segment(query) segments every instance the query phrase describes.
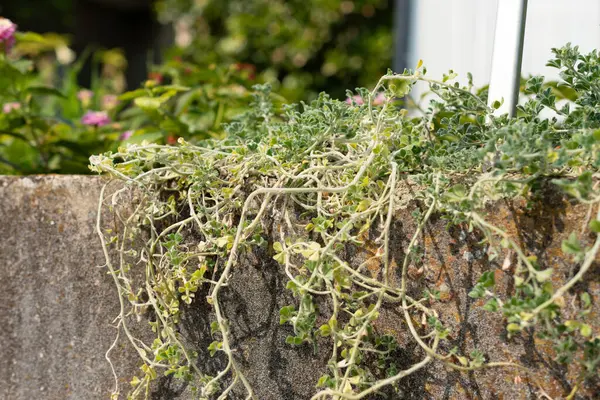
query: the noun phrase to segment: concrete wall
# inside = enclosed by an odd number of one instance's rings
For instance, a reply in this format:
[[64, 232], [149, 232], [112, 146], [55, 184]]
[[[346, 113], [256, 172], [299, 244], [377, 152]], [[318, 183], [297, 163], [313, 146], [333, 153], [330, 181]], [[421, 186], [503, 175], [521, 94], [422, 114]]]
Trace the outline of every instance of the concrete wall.
[[[101, 186], [98, 178], [71, 176], [22, 177], [0, 177], [0, 283], [0, 336], [2, 340], [2, 355], [0, 359], [0, 399], [106, 399], [113, 383], [109, 365], [103, 357], [114, 339], [116, 331], [110, 324], [118, 312], [118, 303], [113, 284], [103, 269], [98, 268], [104, 261], [94, 228], [96, 201]], [[117, 366], [125, 382], [137, 366], [134, 353], [124, 346], [124, 340], [115, 355]]]
[[[13, 400], [46, 399], [107, 399], [114, 382], [104, 355], [116, 335], [111, 323], [119, 311], [112, 280], [101, 267], [103, 258], [94, 229], [97, 202], [102, 180], [96, 177], [64, 176], [39, 177], [0, 177], [0, 334], [2, 346], [0, 361], [0, 398]], [[446, 230], [444, 220], [436, 220], [429, 226], [423, 238], [427, 248], [425, 273], [409, 270], [411, 276], [410, 291], [425, 286], [441, 291], [442, 301], [436, 307], [453, 331], [447, 346], [456, 346], [467, 354], [475, 345], [492, 361], [517, 361], [537, 372], [546, 392], [554, 398], [563, 398], [572, 390], [573, 373], [553, 363], [551, 345], [529, 333], [510, 341], [505, 337], [502, 318], [478, 308], [480, 300], [470, 299], [467, 294], [483, 271], [494, 267], [500, 293], [510, 292], [510, 271], [504, 271], [484, 258], [476, 236], [456, 229]], [[283, 343], [291, 328], [279, 325], [279, 309], [293, 301], [285, 289], [286, 280], [279, 266], [266, 254], [255, 254], [244, 259], [241, 266], [235, 268], [228, 288], [223, 291], [224, 311], [231, 324], [234, 348], [247, 377], [261, 400], [307, 399], [315, 392], [314, 385], [326, 367], [328, 344], [321, 341], [316, 355], [310, 345], [296, 348]], [[563, 197], [549, 194], [543, 204], [529, 209], [523, 204], [499, 204], [488, 209], [492, 222], [500, 224], [511, 232], [532, 252], [557, 266], [556, 283], [572, 274], [572, 265], [561, 258], [560, 242], [584, 221], [587, 208], [573, 205]], [[532, 399], [538, 396], [537, 387], [524, 375], [512, 370], [489, 370], [466, 374], [450, 371], [436, 363], [400, 382], [401, 397], [409, 399]], [[224, 360], [208, 358], [206, 348], [210, 342], [208, 305], [200, 301], [186, 310], [181, 326], [184, 339], [199, 351], [198, 365], [205, 371], [216, 371]], [[402, 356], [398, 360], [399, 370], [419, 360], [424, 356], [413, 341], [404, 337], [401, 313], [392, 307], [386, 307], [376, 328], [397, 335], [402, 346]], [[112, 355], [124, 392], [138, 365], [137, 358], [125, 341], [121, 341]], [[397, 263], [415, 227], [408, 209], [401, 212], [394, 224], [393, 252]], [[152, 399], [188, 399], [185, 387], [162, 377], [153, 390]], [[600, 292], [599, 262], [575, 292], [588, 291], [597, 303]], [[593, 399], [592, 392], [583, 390], [576, 399]], [[600, 317], [595, 306], [595, 335], [599, 334]], [[146, 324], [134, 327], [143, 337]], [[565, 297], [565, 304], [570, 304], [574, 292]], [[357, 253], [370, 251], [367, 245]]]
[[[23, 178], [0, 176], [0, 321], [0, 337], [2, 341], [2, 355], [0, 359], [0, 399], [15, 400], [45, 399], [52, 400], [67, 399], [78, 400], [107, 399], [115, 384], [105, 354], [115, 338], [116, 331], [111, 324], [119, 310], [114, 284], [103, 267], [104, 259], [95, 229], [98, 197], [104, 181], [98, 177], [78, 176], [35, 176]], [[293, 301], [286, 292], [285, 281], [270, 257], [265, 257], [266, 263], [254, 258], [255, 265], [233, 279], [230, 290], [224, 293], [226, 299], [225, 309], [234, 321], [237, 348], [252, 360], [244, 365], [252, 372], [251, 380], [258, 386], [260, 399], [303, 399], [308, 397], [324, 368], [325, 357], [315, 357], [311, 349], [295, 349], [284, 343], [290, 329], [279, 326], [279, 309]], [[189, 308], [181, 323], [185, 339], [201, 349], [199, 363], [205, 372], [224, 367], [223, 360], [210, 358], [205, 350], [212, 340], [209, 331], [209, 310], [204, 302]], [[139, 367], [137, 356], [122, 336], [119, 344], [111, 354], [124, 394], [129, 388], [129, 382]], [[165, 400], [190, 398], [184, 387], [164, 377], [156, 384], [151, 398]], [[133, 327], [135, 334], [148, 337], [149, 332], [145, 323]]]

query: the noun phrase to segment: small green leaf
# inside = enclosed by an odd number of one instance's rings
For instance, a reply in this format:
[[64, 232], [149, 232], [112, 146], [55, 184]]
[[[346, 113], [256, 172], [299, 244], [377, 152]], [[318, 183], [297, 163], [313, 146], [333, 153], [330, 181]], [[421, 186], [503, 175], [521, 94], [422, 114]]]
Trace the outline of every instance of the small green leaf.
[[553, 270], [552, 268], [548, 268], [548, 269], [536, 272], [536, 279], [540, 282], [544, 282], [550, 279], [552, 275]]
[[498, 310], [498, 302], [495, 297], [491, 299], [482, 307], [487, 311], [494, 312]]
[[121, 101], [126, 101], [130, 100], [147, 95], [148, 94], [147, 90], [143, 89], [138, 89], [124, 93], [117, 98]]
[[160, 107], [162, 102], [159, 98], [155, 98], [149, 97], [143, 96], [145, 97], [139, 97], [135, 98], [134, 103], [136, 106], [144, 110], [148, 111], [152, 111], [156, 110]]
[[567, 330], [572, 331], [576, 330], [580, 328], [582, 324], [578, 321], [572, 320], [568, 320], [563, 324], [569, 329]]
[[396, 97], [401, 98], [405, 96], [411, 91], [411, 87], [412, 81], [405, 79], [400, 79], [390, 83], [389, 87], [390, 89]]
[[483, 273], [478, 282], [481, 283], [484, 288], [489, 288], [494, 286], [495, 282], [495, 272], [496, 271], [492, 270], [491, 271], [487, 271]]
[[173, 91], [174, 92], [185, 92], [190, 90], [191, 88], [185, 86], [177, 85], [166, 85], [162, 86], [159, 86], [152, 89], [152, 92], [156, 94], [161, 94], [161, 93]]
[[591, 304], [591, 296], [586, 292], [585, 292], [580, 295], [580, 297], [582, 302], [585, 309], [589, 308]]
[[324, 375], [320, 377], [317, 384], [317, 387], [323, 387], [327, 386], [327, 384], [331, 378], [330, 379], [329, 375]]
[[362, 212], [366, 210], [367, 210], [371, 203], [371, 200], [369, 199], [362, 199], [356, 208], [356, 212]]
[[580, 329], [580, 334], [585, 337], [587, 337], [591, 336], [592, 332], [592, 329], [590, 325], [586, 324], [581, 324]]
[[234, 238], [233, 237], [232, 235], [226, 235], [228, 236], [224, 236], [217, 239], [216, 242], [217, 247], [222, 248], [226, 247], [228, 244], [232, 243]]
[[485, 359], [483, 354], [480, 350], [474, 349], [470, 354], [471, 362], [470, 360], [469, 366], [472, 367], [479, 367], [484, 363]]
[[290, 335], [286, 337], [286, 342], [287, 344], [296, 345], [301, 345], [303, 340], [302, 339], [301, 337], [293, 336]]
[[204, 264], [191, 275], [192, 280], [199, 281], [203, 279], [205, 274], [207, 270], [207, 266]]
[[515, 286], [519, 287], [523, 285], [524, 281], [524, 279], [522, 277], [518, 276], [514, 276], [514, 278]]
[[213, 357], [216, 353], [216, 352], [221, 350], [222, 348], [223, 343], [218, 341], [213, 341], [208, 347], [209, 353], [210, 351], [210, 356]]
[[294, 316], [295, 310], [294, 306], [286, 306], [280, 309], [280, 324], [283, 324], [287, 322]]
[[575, 254], [580, 253], [582, 249], [579, 240], [574, 232], [569, 235], [568, 240], [563, 240], [561, 245], [562, 251], [568, 254]]
[[280, 264], [284, 264], [285, 262], [285, 253], [278, 253], [272, 258]]
[[600, 233], [600, 221], [595, 219], [593, 220], [591, 220], [589, 224], [590, 230], [596, 233]]
[[473, 287], [473, 288], [468, 294], [469, 297], [474, 298], [480, 298], [484, 297], [485, 293], [485, 289], [483, 288], [481, 284], [478, 284]]
[[321, 336], [330, 336], [331, 332], [331, 329], [329, 325], [327, 324], [323, 324], [319, 329], [319, 333], [320, 331]]

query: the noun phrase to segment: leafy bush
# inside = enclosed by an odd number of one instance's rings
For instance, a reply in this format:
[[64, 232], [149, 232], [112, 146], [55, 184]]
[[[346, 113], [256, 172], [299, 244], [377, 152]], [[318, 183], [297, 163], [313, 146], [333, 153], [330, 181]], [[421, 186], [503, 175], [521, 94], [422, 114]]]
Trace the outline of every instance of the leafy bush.
[[[313, 98], [324, 89], [338, 97], [343, 96], [346, 87], [373, 85], [390, 63], [392, 51], [390, 5], [388, 1], [376, 0], [347, 1], [333, 0], [312, 2], [308, 8], [305, 2], [269, 1], [199, 2], [168, 0], [156, 3], [162, 20], [174, 22], [177, 27], [186, 26], [194, 40], [189, 46], [170, 49], [167, 63], [155, 66], [145, 87], [124, 94], [124, 70], [127, 64], [122, 52], [113, 50], [80, 55], [76, 60], [67, 37], [53, 34], [18, 33], [16, 48], [0, 61], [3, 70], [10, 71], [0, 83], [0, 101], [8, 111], [0, 115], [0, 174], [86, 173], [88, 155], [110, 150], [115, 151], [120, 144], [147, 141], [171, 145], [180, 137], [191, 141], [222, 136], [221, 123], [246, 110], [250, 99], [250, 85], [270, 81], [282, 97], [274, 96], [277, 101]], [[77, 77], [87, 57], [92, 58], [94, 76], [90, 88], [78, 87]], [[101, 126], [84, 124], [82, 119], [89, 111], [107, 113]]]
[[[46, 68], [55, 63], [54, 58], [48, 59], [44, 53], [48, 50], [55, 50], [54, 45], [49, 45], [46, 38], [33, 34], [25, 34], [18, 38], [17, 53], [26, 51], [34, 53], [32, 57], [25, 58], [0, 55], [0, 102], [4, 105], [0, 117], [0, 173], [26, 174], [55, 172], [70, 173], [87, 173], [86, 164], [90, 154], [108, 150], [121, 134], [114, 125], [104, 126], [115, 115], [116, 98], [108, 85], [99, 85], [94, 92], [80, 88], [76, 82], [76, 76], [83, 62], [83, 58], [71, 65], [63, 66], [60, 71], [64, 76], [60, 81], [55, 79], [59, 71]], [[104, 121], [86, 123], [85, 114], [95, 110], [104, 116]], [[63, 44], [59, 42], [58, 52]]]
[[[3, 107], [0, 117], [0, 174], [63, 173], [89, 173], [88, 160], [90, 155], [116, 149], [123, 143], [139, 143], [143, 141], [174, 144], [179, 136], [191, 141], [223, 136], [221, 124], [246, 108], [251, 98], [249, 90], [253, 77], [233, 65], [227, 67], [211, 66], [205, 68], [175, 60], [158, 68], [142, 88], [124, 93], [124, 69], [127, 63], [119, 50], [98, 51], [92, 55], [84, 54], [76, 59], [65, 38], [53, 34], [15, 33], [15, 27], [10, 21], [3, 19], [9, 28], [7, 39], [11, 43], [0, 56], [0, 103]], [[94, 75], [91, 88], [81, 88], [77, 82], [77, 76], [87, 57], [92, 57]]]
[[392, 0], [320, 0], [298, 1], [274, 0], [243, 0], [221, 1], [161, 0], [156, 3], [161, 20], [174, 22], [177, 31], [182, 32], [188, 39], [172, 52], [196, 64], [205, 66], [211, 63], [242, 63], [254, 65], [259, 72], [257, 77], [261, 82], [270, 82], [275, 90], [290, 101], [313, 99], [323, 90], [337, 98], [344, 97], [345, 89], [359, 86], [372, 87], [391, 64], [393, 51], [392, 28], [393, 23]]
[[[286, 106], [280, 113], [272, 104], [268, 86], [257, 86], [250, 110], [227, 124], [227, 138], [194, 144], [181, 139], [178, 147], [145, 144], [121, 146], [116, 152], [92, 156], [91, 169], [138, 187], [142, 198], [131, 215], [119, 215], [126, 227], [118, 232], [103, 230], [101, 218], [97, 225], [106, 256], [106, 265], [117, 286], [123, 306], [117, 323], [141, 356], [142, 373], [132, 381], [132, 399], [142, 395], [159, 372], [187, 380], [201, 398], [226, 397], [236, 385], [251, 398], [254, 392], [234, 356], [226, 317], [221, 307], [221, 294], [230, 277], [232, 268], [244, 261], [243, 254], [261, 248], [271, 253], [285, 272], [296, 302], [280, 309], [280, 322], [291, 326], [287, 343], [297, 346], [313, 345], [320, 335], [333, 343], [328, 373], [320, 379], [313, 399], [337, 398], [358, 399], [396, 385], [398, 381], [435, 361], [462, 372], [491, 367], [512, 367], [527, 373], [537, 382], [533, 372], [513, 361], [490, 361], [477, 349], [466, 355], [448, 346], [449, 329], [435, 310], [437, 294], [429, 292], [418, 298], [407, 294], [408, 266], [421, 263], [420, 253], [430, 250], [420, 236], [434, 214], [446, 219], [448, 223], [479, 232], [490, 260], [512, 251], [518, 262], [512, 278], [514, 290], [507, 298], [495, 292], [494, 271], [484, 273], [468, 295], [486, 300], [484, 309], [504, 318], [509, 338], [531, 329], [555, 343], [556, 359], [577, 373], [570, 399], [597, 375], [600, 358], [598, 327], [590, 325], [591, 298], [580, 291], [576, 319], [570, 319], [561, 307], [562, 297], [586, 277], [600, 250], [600, 72], [598, 51], [585, 55], [569, 45], [554, 51], [550, 65], [560, 69], [561, 84], [547, 85], [540, 76], [526, 81], [528, 97], [517, 117], [495, 116], [482, 95], [453, 82], [451, 74], [438, 81], [427, 77], [424, 68], [383, 76], [372, 92], [361, 89], [345, 103], [322, 93], [314, 102]], [[589, 206], [589, 220], [562, 245], [565, 258], [572, 260], [575, 273], [557, 286], [551, 260], [538, 260], [504, 230], [488, 221], [484, 212], [486, 202], [522, 198], [534, 203], [544, 183]], [[186, 304], [205, 300], [195, 296], [202, 286], [209, 290], [208, 302], [214, 310], [211, 332], [215, 340], [206, 351], [226, 357], [228, 366], [212, 377], [198, 368], [194, 351], [181, 343], [177, 327]], [[415, 185], [411, 198], [422, 206], [413, 213], [418, 223], [401, 261], [399, 282], [391, 279], [390, 229], [407, 181]], [[373, 327], [384, 304], [394, 303], [405, 319], [398, 327], [426, 353], [421, 361], [400, 372], [393, 361], [397, 338], [379, 333]], [[420, 116], [412, 116], [397, 107], [396, 100], [405, 96], [417, 82], [425, 82], [437, 97]], [[344, 256], [345, 246], [364, 246], [367, 232], [376, 237], [377, 252], [368, 262], [380, 263], [380, 272], [376, 277]], [[127, 330], [127, 315], [148, 310], [156, 316], [151, 323], [155, 336], [154, 343], [142, 343]], [[127, 186], [99, 203], [113, 208], [126, 200]], [[142, 265], [145, 281], [137, 285], [131, 275]], [[315, 306], [323, 297], [332, 304], [329, 312]], [[110, 260], [110, 248], [123, 255], [116, 264]], [[575, 101], [555, 100], [558, 93], [569, 93]], [[127, 256], [135, 256], [141, 263], [128, 262]], [[555, 113], [548, 118], [541, 115], [546, 109]], [[145, 241], [145, 246], [135, 247], [135, 240]]]

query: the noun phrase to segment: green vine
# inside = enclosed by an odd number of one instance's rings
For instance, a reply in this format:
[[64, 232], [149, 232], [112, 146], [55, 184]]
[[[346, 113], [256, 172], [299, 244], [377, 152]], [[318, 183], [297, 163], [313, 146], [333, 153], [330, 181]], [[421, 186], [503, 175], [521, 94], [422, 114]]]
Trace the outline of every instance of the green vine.
[[[437, 294], [428, 291], [420, 298], [407, 288], [409, 265], [419, 265], [424, 250], [423, 231], [434, 215], [481, 233], [489, 260], [511, 253], [516, 259], [513, 294], [508, 299], [495, 292], [494, 271], [484, 272], [468, 296], [488, 299], [483, 308], [505, 318], [509, 337], [534, 328], [536, 333], [553, 341], [559, 363], [579, 362], [582, 367], [569, 398], [597, 374], [600, 361], [600, 340], [587, 320], [593, 299], [586, 293], [581, 294], [577, 321], [561, 318], [561, 300], [576, 283], [582, 281], [598, 257], [600, 245], [600, 59], [596, 51], [582, 56], [574, 46], [554, 50], [550, 65], [561, 69], [561, 85], [547, 85], [540, 76], [526, 81], [527, 99], [516, 118], [495, 117], [483, 94], [453, 82], [454, 74], [445, 75], [441, 81], [429, 79], [420, 64], [415, 71], [384, 75], [373, 91], [357, 90], [365, 104], [339, 102], [323, 94], [312, 103], [286, 106], [276, 111], [269, 99], [269, 87], [258, 86], [251, 109], [227, 126], [227, 139], [193, 144], [180, 139], [177, 148], [152, 144], [134, 145], [91, 158], [92, 170], [126, 181], [124, 187], [100, 199], [97, 228], [105, 252], [106, 265], [117, 287], [122, 309], [116, 323], [140, 356], [143, 372], [131, 382], [130, 399], [149, 394], [151, 382], [161, 374], [172, 374], [188, 382], [198, 397], [224, 399], [235, 391], [252, 400], [257, 394], [237, 362], [227, 319], [220, 300], [235, 267], [243, 265], [244, 255], [263, 247], [283, 267], [296, 302], [280, 309], [280, 323], [290, 325], [289, 345], [317, 347], [317, 337], [328, 339], [331, 351], [326, 374], [316, 383], [318, 388], [312, 399], [359, 399], [395, 388], [398, 381], [436, 361], [461, 372], [494, 367], [518, 368], [544, 389], [533, 372], [511, 361], [488, 361], [477, 348], [466, 356], [446, 345], [449, 332], [435, 308]], [[523, 198], [534, 203], [544, 185], [553, 185], [590, 209], [584, 226], [563, 243], [563, 250], [577, 266], [577, 272], [559, 288], [552, 283], [553, 265], [545, 265], [506, 232], [486, 219], [484, 208], [488, 202]], [[211, 355], [224, 354], [226, 367], [211, 376], [196, 366], [197, 353], [183, 344], [177, 329], [185, 304], [204, 301], [195, 295], [204, 287], [213, 312]], [[401, 371], [395, 364], [397, 337], [380, 333], [375, 326], [384, 304], [391, 304], [403, 313], [405, 332], [424, 352], [422, 360]], [[417, 225], [396, 274], [391, 255], [390, 238], [394, 217], [410, 202]], [[398, 108], [398, 99], [403, 98], [417, 82], [425, 82], [437, 97], [419, 116]], [[126, 317], [149, 310], [155, 317], [150, 323], [156, 339], [146, 344], [131, 334]], [[368, 239], [378, 247], [373, 256], [359, 262], [347, 256], [347, 249], [365, 246]], [[123, 227], [120, 232], [104, 230], [101, 216], [106, 205], [116, 213]], [[127, 217], [117, 211], [132, 186], [141, 197]], [[557, 87], [576, 92], [575, 102], [559, 99]], [[144, 269], [141, 284], [134, 278], [141, 265]], [[381, 266], [374, 276], [368, 267], [374, 263]], [[547, 108], [555, 114], [547, 118], [540, 115]], [[111, 250], [120, 254], [116, 263], [111, 260]], [[375, 97], [387, 99], [380, 105], [373, 105]], [[115, 398], [121, 392], [115, 375]]]

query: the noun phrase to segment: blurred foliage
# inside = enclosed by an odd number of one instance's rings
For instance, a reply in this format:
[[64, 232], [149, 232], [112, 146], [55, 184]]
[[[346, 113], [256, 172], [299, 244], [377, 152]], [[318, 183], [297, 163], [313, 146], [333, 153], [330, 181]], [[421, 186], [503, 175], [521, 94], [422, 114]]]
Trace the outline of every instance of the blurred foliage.
[[[173, 145], [178, 137], [193, 141], [211, 138], [220, 138], [224, 136], [223, 123], [231, 121], [234, 117], [246, 111], [251, 99], [251, 86], [253, 82], [245, 71], [240, 71], [235, 65], [224, 67], [213, 65], [205, 68], [175, 60], [160, 67], [158, 72], [151, 73], [151, 79], [147, 81], [144, 87], [122, 94], [119, 98], [122, 107], [127, 107], [119, 115], [120, 121], [130, 129], [134, 129], [136, 134], [127, 142], [146, 140], [157, 141]], [[272, 95], [275, 101], [280, 96]]]
[[[252, 64], [256, 66], [258, 81], [271, 83], [276, 91], [291, 101], [313, 98], [323, 90], [338, 98], [344, 98], [345, 90], [361, 86], [370, 87], [390, 67], [393, 53], [393, 0], [230, 0], [226, 1], [206, 0], [155, 0], [155, 7], [159, 20], [164, 23], [172, 23], [177, 33], [178, 43], [169, 53], [173, 56], [179, 55], [187, 61], [206, 67], [213, 63], [226, 65], [235, 63]], [[3, 5], [0, 14], [10, 17], [25, 30], [69, 32], [74, 28], [75, 0], [23, 0]]]
[[[179, 60], [173, 60], [157, 68], [143, 87], [125, 93], [124, 70], [128, 64], [122, 52], [114, 49], [81, 54], [78, 59], [69, 47], [69, 37], [53, 34], [42, 35], [29, 32], [17, 34], [17, 45], [9, 55], [0, 54], [0, 102], [2, 109], [0, 115], [0, 174], [69, 173], [88, 173], [88, 159], [90, 155], [116, 149], [123, 143], [140, 143], [144, 141], [173, 145], [179, 137], [192, 141], [223, 136], [222, 123], [243, 112], [249, 103], [253, 76], [238, 66], [202, 68]], [[91, 59], [93, 76], [90, 88], [80, 87], [76, 77], [87, 59]], [[95, 125], [88, 123], [90, 113], [105, 122]]]
[[372, 86], [391, 64], [393, 49], [392, 28], [393, 24], [392, 1], [384, 0], [306, 0], [302, 1], [270, 0], [234, 0], [226, 1], [204, 0], [160, 0], [155, 4], [161, 22], [173, 22], [176, 33], [176, 47], [170, 52], [171, 56], [178, 56], [197, 65], [205, 65], [238, 62], [255, 66], [258, 81], [271, 83], [276, 91], [290, 101], [314, 98], [318, 92], [325, 91], [338, 98], [345, 98], [345, 90], [359, 86]]
[[[222, 124], [245, 111], [251, 99], [251, 85], [268, 82], [273, 86], [272, 97], [275, 102], [304, 100], [314, 98], [318, 92], [327, 91], [335, 97], [344, 98], [346, 89], [358, 86], [372, 86], [390, 64], [392, 52], [392, 25], [391, 0], [356, 0], [265, 1], [160, 0], [156, 2], [157, 15], [163, 23], [172, 23], [176, 32], [176, 45], [167, 52], [166, 62], [153, 66], [149, 79], [143, 87], [124, 93], [127, 62], [122, 51], [113, 49], [85, 52], [77, 56], [70, 48], [73, 37], [51, 33], [19, 33], [14, 51], [0, 60], [0, 102], [5, 110], [0, 115], [0, 173], [87, 173], [87, 159], [92, 154], [115, 149], [123, 142], [137, 143], [145, 141], [172, 145], [180, 137], [190, 141], [222, 137]], [[73, 22], [67, 17], [53, 20], [55, 25], [37, 24], [40, 15], [53, 15], [47, 7], [72, 15], [74, 2], [56, 0], [50, 3], [39, 3], [29, 0], [17, 6], [3, 7], [2, 11], [14, 16], [16, 23], [29, 28], [68, 31]], [[85, 113], [103, 111], [110, 123], [94, 126], [81, 123]], [[92, 61], [92, 78], [90, 87], [81, 87], [77, 78], [87, 59]]]
[[[162, 22], [172, 22], [177, 32], [177, 45], [168, 52], [167, 62], [152, 67], [148, 82], [140, 88], [124, 93], [127, 61], [122, 50], [106, 49], [76, 55], [71, 49], [72, 36], [51, 33], [18, 33], [16, 44], [9, 55], [1, 55], [0, 104], [0, 174], [57, 173], [87, 173], [88, 157], [92, 154], [117, 149], [121, 143], [139, 143], [143, 141], [172, 145], [180, 137], [190, 142], [223, 136], [222, 123], [231, 121], [248, 110], [254, 84], [269, 82], [273, 88], [271, 95], [276, 104], [310, 99], [320, 91], [327, 91], [335, 98], [345, 98], [345, 90], [356, 85], [371, 86], [389, 63], [392, 51], [390, 2], [379, 0], [340, 1], [336, 0], [312, 0], [308, 2], [259, 0], [218, 2], [210, 0], [161, 0], [155, 4]], [[110, 123], [94, 126], [85, 125], [81, 120], [88, 112], [104, 112]], [[86, 60], [91, 60], [92, 78], [90, 87], [80, 87], [78, 76]], [[575, 95], [562, 86], [547, 82], [555, 96], [573, 101]], [[484, 87], [477, 93], [484, 98], [488, 89]]]
[[[105, 79], [100, 79], [101, 73], [97, 78], [90, 96], [82, 102], [80, 94], [83, 89], [77, 85], [77, 75], [84, 61], [91, 54], [84, 54], [75, 62], [75, 54], [68, 48], [68, 38], [54, 34], [42, 35], [31, 33], [17, 34], [17, 45], [10, 55], [0, 54], [0, 101], [3, 105], [0, 121], [0, 173], [18, 173], [23, 174], [55, 172], [66, 173], [86, 173], [86, 163], [90, 154], [109, 148], [113, 139], [119, 135], [114, 128], [96, 128], [83, 125], [79, 121], [86, 111], [98, 105], [104, 97], [114, 91], [114, 86], [124, 69], [109, 65], [111, 51], [93, 54], [94, 63], [102, 68]], [[112, 68], [113, 74], [106, 73]]]

